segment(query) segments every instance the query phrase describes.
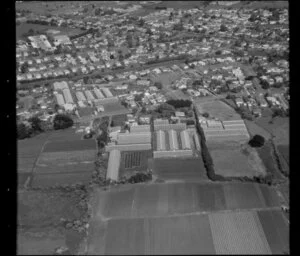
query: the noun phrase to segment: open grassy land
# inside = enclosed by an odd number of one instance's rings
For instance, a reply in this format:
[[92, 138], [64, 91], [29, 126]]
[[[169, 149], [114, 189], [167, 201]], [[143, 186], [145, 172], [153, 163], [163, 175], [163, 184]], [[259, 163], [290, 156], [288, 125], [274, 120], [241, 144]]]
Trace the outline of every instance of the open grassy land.
[[257, 134], [260, 135], [266, 139], [264, 140], [268, 140], [271, 139], [271, 135], [270, 132], [269, 132], [260, 126], [258, 126], [255, 122], [247, 120], [244, 120], [245, 124], [250, 135], [252, 137]]
[[169, 99], [173, 99], [178, 100], [176, 99], [190, 100], [190, 97], [186, 94], [185, 94], [180, 90], [168, 90], [166, 94], [166, 97]]
[[169, 89], [171, 87], [172, 83], [179, 79], [180, 79], [181, 75], [180, 73], [168, 72], [166, 73], [162, 73], [154, 75], [151, 75], [150, 78], [153, 83], [158, 82], [162, 83], [164, 89]]
[[235, 112], [235, 110], [223, 102], [218, 100], [212, 100], [208, 101], [207, 99], [201, 100], [203, 99], [200, 99], [195, 102], [195, 104], [199, 113], [208, 113], [210, 117], [214, 117], [217, 118], [222, 121], [229, 120], [234, 120], [241, 119], [240, 115]]
[[215, 173], [222, 176], [227, 177], [245, 177], [243, 176], [252, 177], [262, 175], [266, 175], [266, 171], [264, 166], [255, 149], [249, 147], [245, 147], [244, 149], [240, 148], [234, 149], [221, 149], [209, 150], [213, 160]]
[[104, 108], [104, 112], [98, 113], [97, 117], [110, 116], [118, 115], [122, 115], [131, 113], [131, 111], [130, 111], [123, 106], [118, 102], [114, 102], [112, 103], [107, 103], [103, 104]]
[[55, 253], [55, 249], [59, 247], [67, 247], [70, 253], [75, 255], [82, 240], [84, 235], [72, 229], [66, 229], [65, 221], [74, 221], [83, 217], [85, 213], [85, 210], [79, 206], [80, 199], [74, 192], [64, 193], [57, 191], [45, 192], [28, 191], [24, 192], [18, 193], [18, 218], [17, 223], [18, 227], [17, 248], [17, 254], [46, 254], [50, 255]]

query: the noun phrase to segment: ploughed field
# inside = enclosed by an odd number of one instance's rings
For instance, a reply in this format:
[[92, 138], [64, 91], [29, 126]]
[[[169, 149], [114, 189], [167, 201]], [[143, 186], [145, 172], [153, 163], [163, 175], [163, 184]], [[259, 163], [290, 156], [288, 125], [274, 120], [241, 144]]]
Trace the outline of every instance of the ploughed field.
[[152, 159], [149, 161], [150, 169], [152, 169], [154, 175], [159, 179], [168, 181], [169, 180], [197, 181], [208, 180], [206, 173], [206, 170], [203, 163], [202, 158], [169, 158], [164, 159]]
[[235, 254], [267, 254], [288, 252], [289, 227], [280, 210], [277, 196], [274, 190], [269, 187], [252, 183], [175, 183], [171, 184], [154, 184], [116, 187], [108, 191], [95, 190], [92, 202], [92, 215], [89, 228], [86, 254], [121, 254], [126, 255], [141, 254]]

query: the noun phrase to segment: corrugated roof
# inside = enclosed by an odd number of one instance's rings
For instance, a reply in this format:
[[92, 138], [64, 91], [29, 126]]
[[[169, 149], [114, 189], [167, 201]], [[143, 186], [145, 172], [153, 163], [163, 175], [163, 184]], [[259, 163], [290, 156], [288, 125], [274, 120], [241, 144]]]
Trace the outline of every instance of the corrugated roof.
[[179, 148], [178, 143], [177, 132], [176, 132], [173, 130], [169, 130], [168, 132], [169, 136], [169, 140], [170, 150], [178, 150]]
[[185, 130], [180, 133], [182, 145], [182, 149], [191, 149], [190, 137], [189, 136], [188, 132]]
[[165, 150], [166, 148], [165, 136], [165, 132], [161, 130], [160, 130], [156, 132], [157, 146], [157, 150]]

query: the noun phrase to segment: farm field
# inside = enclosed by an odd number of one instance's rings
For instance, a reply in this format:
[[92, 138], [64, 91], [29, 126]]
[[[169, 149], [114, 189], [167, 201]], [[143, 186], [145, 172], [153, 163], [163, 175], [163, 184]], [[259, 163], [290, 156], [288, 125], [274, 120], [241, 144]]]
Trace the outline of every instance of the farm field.
[[128, 186], [121, 189], [115, 189], [107, 191], [96, 190], [93, 203], [94, 215], [105, 218], [129, 218], [162, 216], [187, 213], [215, 212], [225, 210], [247, 209], [273, 207], [279, 206], [279, 202], [275, 190], [265, 186], [252, 183], [228, 183], [224, 184], [218, 183], [194, 183], [190, 182], [188, 183], [149, 184], [145, 185]]
[[144, 151], [125, 151], [121, 153], [121, 160], [119, 173], [120, 177], [129, 175], [133, 174], [133, 172], [138, 171], [146, 171], [148, 168], [148, 159], [152, 157], [152, 152], [151, 150], [148, 150]]
[[153, 159], [152, 166], [154, 176], [155, 174], [159, 179], [166, 180], [195, 180], [199, 181], [208, 179], [206, 173], [206, 172], [202, 158], [190, 158], [188, 159]]
[[112, 116], [112, 121], [111, 126], [123, 126], [124, 124], [127, 120], [127, 118], [125, 114], [121, 114], [123, 115], [116, 115]]
[[212, 232], [213, 240], [215, 245], [216, 253], [221, 254], [272, 254], [265, 236], [256, 220], [253, 212], [233, 212], [231, 213], [214, 213], [209, 215], [209, 220]]
[[44, 174], [48, 173], [49, 174], [55, 174], [74, 173], [88, 173], [94, 171], [95, 167], [94, 161], [88, 161], [84, 162], [77, 162], [79, 163], [74, 162], [72, 163], [64, 162], [56, 164], [46, 165], [37, 164], [34, 173], [40, 174]]
[[186, 94], [185, 94], [180, 90], [168, 90], [166, 94], [167, 99], [175, 99], [175, 100], [179, 99], [186, 100], [190, 100], [190, 97]]
[[167, 73], [162, 73], [154, 75], [153, 74], [150, 78], [153, 83], [158, 82], [162, 83], [164, 89], [170, 89], [172, 83], [179, 79], [180, 79], [181, 75], [180, 73], [170, 72], [165, 72]]
[[278, 145], [277, 148], [280, 153], [283, 157], [289, 166], [289, 146], [287, 145]]
[[59, 142], [63, 141], [67, 142], [65, 141], [81, 140], [82, 134], [80, 133], [75, 133], [76, 130], [80, 128], [80, 126], [79, 125], [75, 125], [73, 129], [73, 127], [62, 130], [55, 131], [51, 131], [49, 134], [48, 141], [54, 142], [55, 141], [59, 141]]
[[273, 174], [275, 179], [282, 179], [283, 177], [279, 170], [278, 170], [275, 157], [274, 156], [273, 150], [272, 146], [270, 142], [267, 142], [263, 147], [259, 148], [256, 149], [258, 153], [259, 156], [263, 162], [264, 166], [266, 167], [267, 173], [269, 173]]
[[16, 26], [16, 36], [17, 40], [20, 39], [24, 39], [23, 34], [28, 32], [31, 29], [35, 30], [33, 31], [37, 31], [40, 33], [45, 33], [47, 30], [52, 29], [58, 30], [61, 31], [62, 34], [73, 35], [78, 34], [83, 32], [79, 29], [69, 28], [57, 27], [45, 25], [35, 24], [21, 23], [21, 24]]
[[74, 164], [78, 164], [82, 162], [94, 162], [96, 158], [96, 154], [95, 150], [79, 150], [75, 151], [55, 152], [47, 152], [41, 153], [36, 164], [42, 166], [46, 165], [49, 166], [58, 165], [62, 165], [70, 163]]
[[44, 188], [59, 185], [70, 185], [78, 183], [88, 184], [92, 177], [92, 173], [84, 171], [84, 172], [79, 173], [75, 172], [63, 173], [56, 174], [52, 173], [45, 173], [41, 174], [35, 173], [32, 179], [30, 186], [34, 188], [39, 187], [40, 187]]
[[286, 221], [283, 217], [282, 212], [278, 210], [273, 210], [275, 211], [258, 211], [257, 214], [264, 232], [266, 234], [266, 238], [270, 246], [270, 247], [272, 254], [288, 254], [289, 252], [289, 226]]
[[22, 255], [27, 254], [46, 254], [50, 255], [54, 254], [56, 248], [63, 246], [67, 246], [72, 254], [76, 253], [79, 245], [82, 240], [82, 235], [74, 231], [65, 229], [60, 220], [62, 218], [73, 220], [81, 218], [84, 213], [82, 209], [77, 206], [77, 198], [71, 193], [64, 193], [56, 191], [49, 192], [24, 191], [26, 192], [19, 192], [17, 202], [18, 210], [17, 223], [18, 227], [17, 248], [17, 252]]
[[[264, 185], [248, 183], [174, 183], [172, 184], [142, 184], [119, 186], [104, 191], [99, 188], [95, 189], [91, 202], [92, 216], [88, 233], [86, 254], [121, 254], [125, 255], [138, 254], [214, 254], [239, 253], [243, 254], [268, 253], [273, 252], [273, 247], [268, 236], [278, 236], [276, 229], [285, 231], [282, 234], [284, 243], [276, 246], [281, 246], [288, 242], [286, 228], [282, 223], [272, 230], [265, 229], [260, 222], [263, 221], [257, 212], [276, 212], [269, 209], [264, 211], [267, 207], [279, 207], [274, 189]], [[267, 221], [274, 226], [283, 219], [282, 212], [278, 210], [274, 220], [270, 216]]]
[[244, 149], [239, 148], [235, 149], [221, 149], [209, 150], [213, 160], [215, 173], [222, 176], [227, 177], [244, 177], [242, 176], [252, 177], [262, 175], [266, 175], [266, 171], [262, 161], [259, 157], [257, 152], [252, 148], [248, 147]]
[[99, 113], [98, 112], [97, 117], [110, 116], [118, 115], [122, 115], [126, 114], [131, 113], [131, 111], [127, 109], [118, 102], [113, 102], [115, 103], [107, 103], [103, 104], [104, 108], [104, 112]]
[[251, 121], [245, 119], [244, 121], [248, 131], [251, 137], [252, 137], [257, 134], [260, 135], [266, 139], [264, 140], [268, 140], [271, 139], [271, 134], [263, 128], [257, 125], [255, 122]]
[[276, 144], [284, 144], [289, 145], [289, 118], [287, 118], [277, 117], [273, 119], [273, 123], [269, 123], [270, 119], [271, 121], [271, 116], [263, 116], [259, 118], [254, 122], [258, 125], [263, 128], [275, 136], [274, 140]]
[[51, 141], [46, 144], [43, 150], [43, 152], [58, 152], [71, 151], [90, 150], [95, 150], [96, 152], [96, 141], [94, 140], [74, 140], [70, 141], [55, 141], [51, 142]]
[[234, 109], [233, 109], [223, 102], [218, 100], [213, 100], [209, 101], [205, 100], [203, 101], [199, 100], [195, 102], [195, 104], [199, 113], [203, 113], [207, 112], [208, 113], [210, 117], [214, 117], [217, 118], [222, 121], [229, 120], [239, 120], [241, 119], [240, 115], [236, 113]]

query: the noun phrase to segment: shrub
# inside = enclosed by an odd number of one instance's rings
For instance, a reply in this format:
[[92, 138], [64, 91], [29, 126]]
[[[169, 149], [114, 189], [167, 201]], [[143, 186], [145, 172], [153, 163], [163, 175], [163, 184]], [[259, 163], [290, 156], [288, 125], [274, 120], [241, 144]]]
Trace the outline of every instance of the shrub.
[[34, 116], [30, 118], [29, 117], [28, 121], [31, 125], [33, 131], [35, 132], [39, 132], [43, 131], [42, 126], [42, 121], [36, 116]]
[[264, 137], [263, 137], [259, 135], [254, 135], [252, 139], [249, 141], [249, 145], [252, 147], [261, 147], [263, 146], [265, 141]]
[[30, 128], [23, 123], [21, 123], [17, 125], [17, 137], [18, 139], [22, 139], [29, 138], [30, 137], [32, 132]]
[[55, 130], [61, 129], [65, 129], [70, 127], [72, 126], [74, 122], [73, 122], [72, 118], [67, 115], [63, 114], [57, 114], [54, 118], [53, 122], [53, 126]]

